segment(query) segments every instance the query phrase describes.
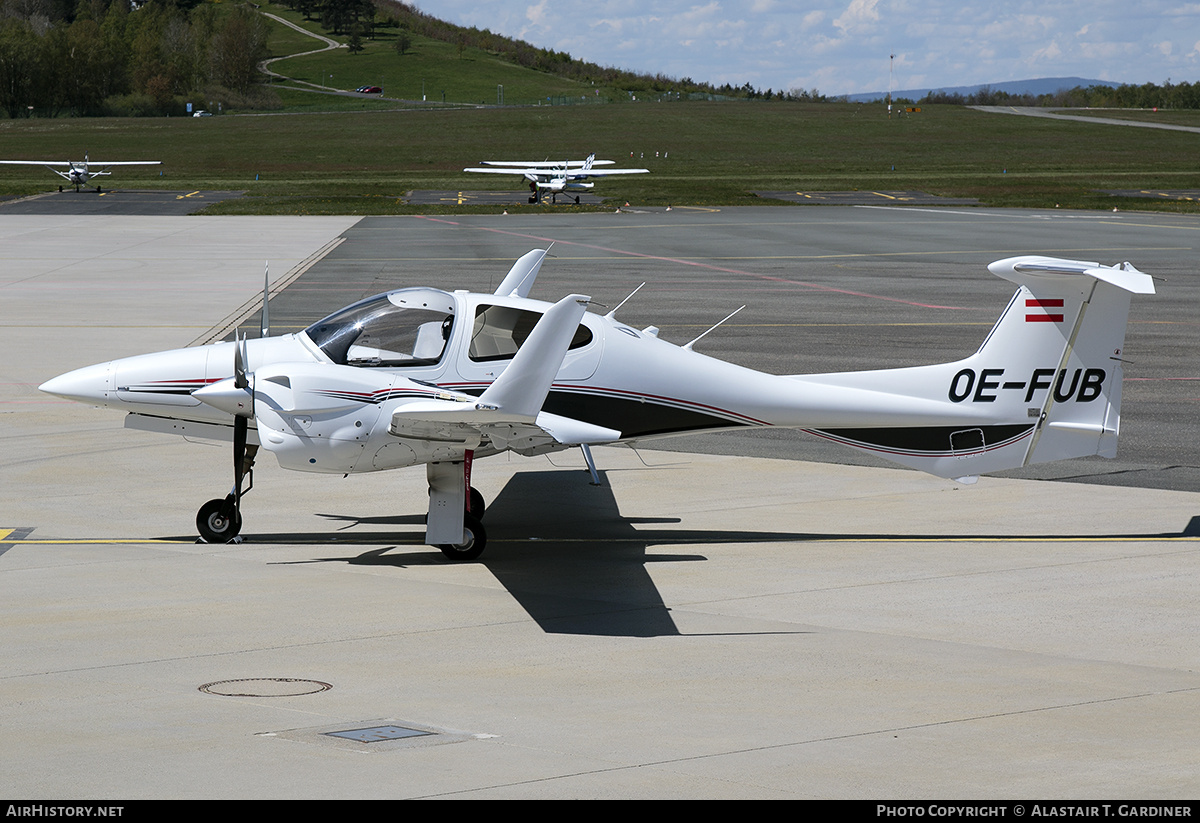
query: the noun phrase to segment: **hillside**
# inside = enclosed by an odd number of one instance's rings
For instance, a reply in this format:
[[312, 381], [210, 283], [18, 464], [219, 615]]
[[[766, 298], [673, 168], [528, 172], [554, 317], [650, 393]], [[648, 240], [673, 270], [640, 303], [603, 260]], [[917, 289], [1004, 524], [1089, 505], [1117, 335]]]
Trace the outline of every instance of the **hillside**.
[[[260, 8], [311, 30], [329, 34], [350, 47], [339, 52], [299, 57], [273, 65], [274, 69], [308, 84], [350, 89], [366, 84], [382, 87], [386, 97], [421, 102], [523, 105], [626, 101], [652, 99], [753, 99], [766, 95], [752, 88], [714, 87], [704, 82], [636, 73], [577, 60], [568, 55], [484, 30], [456, 26], [423, 13], [419, 9], [396, 0], [342, 0], [349, 10], [339, 17], [328, 14], [329, 4], [318, 5], [308, 0], [283, 0], [282, 4], [267, 4]], [[290, 34], [271, 46], [271, 55], [291, 54]]]

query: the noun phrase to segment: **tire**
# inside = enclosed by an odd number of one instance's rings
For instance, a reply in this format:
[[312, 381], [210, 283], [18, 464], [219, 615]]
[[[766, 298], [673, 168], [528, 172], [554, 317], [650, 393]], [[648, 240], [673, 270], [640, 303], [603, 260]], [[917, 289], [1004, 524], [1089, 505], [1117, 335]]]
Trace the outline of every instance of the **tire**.
[[467, 542], [459, 545], [447, 544], [438, 545], [437, 547], [447, 559], [456, 562], [467, 562], [477, 559], [482, 553], [486, 545], [486, 532], [478, 519], [467, 513], [464, 517], [464, 531], [468, 538]]
[[232, 504], [229, 498], [210, 500], [199, 509], [196, 520], [196, 525], [201, 537], [207, 542], [216, 544], [227, 543], [239, 534], [242, 526], [242, 519], [239, 513], [235, 512], [232, 518], [227, 516], [223, 513], [227, 506]]
[[481, 493], [473, 487], [470, 486], [467, 510], [469, 514], [477, 520], [482, 521], [486, 508], [486, 503]]

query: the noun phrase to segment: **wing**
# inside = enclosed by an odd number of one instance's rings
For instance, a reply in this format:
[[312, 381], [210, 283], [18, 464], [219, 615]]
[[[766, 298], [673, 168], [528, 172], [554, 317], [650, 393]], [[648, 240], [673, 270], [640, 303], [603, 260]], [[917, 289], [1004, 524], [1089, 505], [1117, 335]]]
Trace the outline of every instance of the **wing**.
[[89, 160], [88, 163], [93, 166], [101, 166], [105, 167], [118, 166], [151, 165], [159, 165], [162, 161], [116, 161], [112, 162], [94, 161]]
[[544, 314], [510, 364], [473, 404], [442, 400], [415, 401], [404, 405], [393, 414], [389, 432], [403, 438], [460, 445], [465, 449], [475, 449], [485, 442], [500, 450], [509, 449], [526, 454], [572, 445], [612, 442], [620, 438], [621, 432], [540, 411], [590, 299], [582, 295], [568, 295]]
[[571, 175], [573, 177], [597, 177], [621, 175], [650, 173], [648, 169], [608, 169], [598, 170], [592, 169], [583, 174]]
[[553, 170], [548, 167], [541, 168], [535, 167], [469, 167], [463, 169], [464, 172], [473, 173], [482, 173], [516, 175], [532, 175], [545, 174]]
[[46, 167], [59, 166], [67, 167], [71, 166], [71, 161], [44, 161], [22, 160], [0, 160], [0, 164], [23, 165], [33, 165]]
[[[481, 166], [492, 167], [515, 167], [522, 170], [529, 169], [537, 169], [550, 170], [563, 167], [564, 163], [560, 161], [556, 162], [550, 161], [541, 162], [505, 161], [480, 161]], [[580, 168], [587, 164], [587, 160], [577, 161], [566, 161], [566, 165], [570, 168]], [[591, 165], [613, 165], [616, 161], [608, 160], [593, 160]]]

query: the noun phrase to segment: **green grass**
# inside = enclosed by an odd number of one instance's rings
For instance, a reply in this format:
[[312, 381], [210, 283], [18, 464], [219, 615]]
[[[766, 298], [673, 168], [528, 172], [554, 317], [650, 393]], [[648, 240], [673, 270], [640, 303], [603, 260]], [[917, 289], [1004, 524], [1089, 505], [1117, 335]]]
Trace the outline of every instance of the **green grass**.
[[[597, 98], [597, 90], [590, 86], [542, 72], [527, 70], [478, 49], [464, 49], [462, 53], [452, 44], [412, 35], [412, 48], [401, 56], [394, 48], [399, 29], [377, 28], [375, 38], [362, 40], [363, 50], [356, 54], [340, 49], [278, 61], [271, 66], [272, 70], [305, 83], [347, 91], [366, 85], [380, 86], [392, 101], [399, 100], [478, 105], [495, 105], [501, 98], [506, 105], [534, 105], [545, 102], [548, 97]], [[309, 51], [321, 47], [319, 41], [304, 36], [287, 27], [273, 23], [268, 46], [273, 56]], [[279, 6], [269, 5], [263, 9], [316, 32], [319, 28], [298, 14]], [[346, 37], [335, 38], [345, 43]]]
[[[919, 190], [941, 195], [978, 198], [984, 205], [1003, 206], [1200, 211], [1198, 202], [1110, 197], [1102, 189], [1200, 189], [1195, 134], [985, 113], [958, 106], [923, 106], [922, 113], [888, 118], [882, 105], [739, 102], [614, 103], [605, 105], [441, 108], [437, 77], [464, 98], [495, 99], [495, 78], [505, 71], [505, 99], [527, 88], [541, 94], [566, 82], [541, 73], [491, 65], [486, 54], [460, 59], [451, 47], [426, 41], [414, 55], [397, 56], [389, 44], [356, 56], [344, 52], [290, 60], [274, 67], [319, 82], [323, 71], [347, 87], [380, 81], [389, 94], [419, 96], [419, 74], [436, 93], [439, 106], [329, 95], [274, 87], [287, 108], [282, 113], [249, 113], [205, 118], [2, 120], [0, 134], [6, 159], [79, 159], [85, 153], [107, 160], [158, 159], [163, 167], [118, 169], [106, 182], [111, 187], [246, 190], [250, 196], [209, 208], [211, 213], [349, 214], [471, 211], [472, 207], [416, 207], [401, 201], [415, 189], [524, 190], [518, 177], [466, 175], [460, 169], [484, 159], [578, 159], [593, 151], [622, 165], [648, 167], [652, 174], [598, 181], [594, 192], [615, 202], [645, 205], [732, 205], [779, 203], [756, 198], [755, 191]], [[0, 166], [0, 195], [49, 191], [58, 181], [44, 169]], [[314, 47], [317, 41], [273, 33], [271, 50]], [[419, 70], [393, 77], [396, 67]]]

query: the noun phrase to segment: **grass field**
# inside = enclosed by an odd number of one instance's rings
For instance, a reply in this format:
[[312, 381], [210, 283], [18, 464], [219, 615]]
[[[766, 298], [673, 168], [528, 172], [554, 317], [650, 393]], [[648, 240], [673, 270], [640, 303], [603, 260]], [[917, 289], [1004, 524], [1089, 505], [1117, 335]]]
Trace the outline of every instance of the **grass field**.
[[[401, 199], [413, 189], [522, 190], [518, 177], [464, 175], [460, 169], [484, 159], [579, 159], [594, 150], [601, 157], [651, 169], [651, 174], [597, 182], [595, 193], [616, 203], [651, 205], [732, 205], [773, 202], [755, 198], [754, 191], [919, 190], [941, 195], [978, 198], [984, 205], [1007, 206], [1200, 211], [1197, 201], [1111, 197], [1103, 189], [1200, 189], [1196, 134], [985, 113], [957, 106], [923, 106], [921, 112], [888, 118], [882, 105], [763, 102], [630, 102], [599, 105], [453, 108], [290, 91], [275, 85], [287, 109], [278, 113], [225, 114], [208, 118], [2, 120], [0, 142], [4, 159], [79, 159], [85, 154], [107, 160], [151, 159], [164, 161], [162, 167], [119, 169], [107, 182], [110, 187], [247, 190], [249, 196], [213, 208], [222, 213], [427, 213], [442, 207], [407, 207]], [[384, 44], [372, 54], [333, 53], [278, 62], [272, 68], [320, 84], [352, 87], [368, 83], [419, 95], [417, 74], [426, 78], [427, 98], [442, 80], [448, 86], [484, 67], [467, 96], [489, 90], [494, 104], [500, 68], [485, 63], [485, 54], [461, 60], [451, 47], [425, 42], [403, 57]], [[0, 168], [0, 194], [25, 194], [49, 190], [59, 182], [46, 170], [16, 166]], [[566, 82], [527, 70], [535, 78], [504, 79], [506, 103], [526, 88], [541, 94]], [[280, 26], [270, 45], [275, 53], [319, 45]], [[383, 75], [384, 58], [401, 65], [416, 67], [407, 80]]]

